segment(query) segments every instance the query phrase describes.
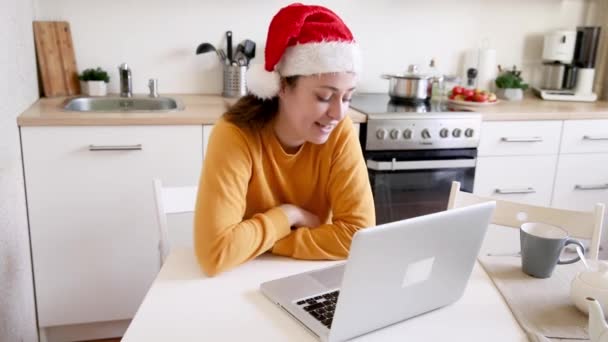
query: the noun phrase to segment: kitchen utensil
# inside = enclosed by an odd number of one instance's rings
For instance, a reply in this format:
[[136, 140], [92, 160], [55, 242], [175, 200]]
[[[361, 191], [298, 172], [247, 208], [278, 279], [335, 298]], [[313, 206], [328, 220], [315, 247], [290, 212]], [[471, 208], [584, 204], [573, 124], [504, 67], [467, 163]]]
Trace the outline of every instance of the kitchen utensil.
[[608, 313], [608, 264], [604, 261], [597, 261], [596, 266], [581, 272], [575, 276], [571, 283], [570, 293], [570, 297], [578, 309], [585, 313], [588, 313], [588, 306], [585, 300], [588, 297], [594, 297], [599, 303], [604, 311]]
[[537, 278], [550, 278], [556, 265], [561, 265], [574, 263], [580, 260], [579, 256], [566, 260], [560, 260], [560, 255], [566, 245], [574, 244], [580, 246], [581, 250], [585, 248], [581, 242], [569, 236], [568, 232], [559, 227], [543, 223], [529, 222], [521, 225], [520, 232], [520, 240], [522, 260], [522, 269], [524, 273]]
[[227, 97], [239, 97], [243, 96], [247, 94], [246, 80], [246, 76], [247, 66], [231, 65], [224, 65], [223, 74], [223, 89], [222, 96]]
[[34, 34], [37, 58], [37, 62], [42, 84], [43, 95], [48, 97], [57, 96], [75, 95], [80, 93], [80, 85], [69, 23], [64, 21], [34, 21]]
[[226, 51], [227, 59], [231, 64], [233, 60], [232, 41], [232, 31], [227, 31], [226, 34], [226, 42], [227, 46]]
[[602, 306], [601, 306], [599, 301], [592, 297], [586, 297], [585, 301], [588, 307], [589, 317], [588, 328], [590, 340], [592, 342], [608, 342], [608, 325], [605, 320], [605, 310], [602, 310]]
[[476, 84], [476, 80], [478, 73], [478, 72], [476, 68], [469, 68], [467, 71], [467, 87], [474, 88], [476, 87], [477, 83]]
[[252, 40], [247, 39], [243, 42], [244, 48], [244, 53], [248, 60], [249, 61], [255, 57], [255, 53], [256, 45]]
[[424, 101], [429, 98], [429, 87], [432, 76], [420, 74], [416, 65], [409, 65], [407, 73], [399, 74], [385, 74], [380, 77], [389, 80], [389, 96], [394, 100], [413, 101], [411, 102]]
[[224, 50], [220, 48], [220, 49], [217, 50], [218, 55], [222, 64], [226, 64], [225, 63], [227, 59], [227, 58], [226, 54]]
[[240, 51], [237, 47], [237, 50], [234, 56], [233, 60], [237, 62], [237, 65], [242, 66], [246, 66], [248, 63], [247, 58], [243, 52], [242, 49]]
[[555, 90], [562, 89], [564, 83], [565, 73], [565, 65], [557, 62], [553, 63], [546, 63], [542, 65], [543, 73], [543, 81], [542, 88], [544, 89]]
[[196, 50], [196, 54], [200, 54], [210, 52], [216, 52], [216, 48], [211, 44], [206, 42], [205, 43], [201, 43], [197, 48]]

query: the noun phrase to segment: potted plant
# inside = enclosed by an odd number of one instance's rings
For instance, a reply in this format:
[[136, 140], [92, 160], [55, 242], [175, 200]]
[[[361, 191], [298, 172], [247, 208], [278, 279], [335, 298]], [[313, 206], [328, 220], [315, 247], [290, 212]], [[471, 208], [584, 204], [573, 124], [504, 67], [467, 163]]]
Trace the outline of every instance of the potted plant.
[[79, 79], [81, 82], [81, 89], [84, 94], [91, 96], [105, 96], [107, 93], [107, 84], [110, 78], [107, 72], [98, 66], [95, 70], [92, 68], [86, 69], [79, 75]]
[[512, 70], [503, 71], [501, 67], [502, 66], [498, 66], [500, 74], [496, 79], [495, 83], [497, 87], [496, 95], [500, 98], [505, 100], [514, 101], [523, 100], [523, 92], [528, 88], [528, 84], [524, 83], [524, 82], [521, 76], [521, 70], [517, 70], [516, 66], [513, 66]]

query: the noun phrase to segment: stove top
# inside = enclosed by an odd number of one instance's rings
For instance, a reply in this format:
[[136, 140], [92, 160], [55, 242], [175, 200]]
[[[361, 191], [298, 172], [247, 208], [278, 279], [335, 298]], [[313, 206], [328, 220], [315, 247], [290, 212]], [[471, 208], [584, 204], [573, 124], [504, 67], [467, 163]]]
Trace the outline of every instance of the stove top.
[[428, 102], [412, 103], [392, 101], [387, 94], [371, 93], [361, 93], [353, 96], [350, 107], [367, 115], [367, 119], [362, 136], [362, 140], [365, 150], [404, 150], [476, 148], [479, 143], [479, 133], [481, 125], [481, 115], [464, 109], [452, 109], [444, 102]]
[[472, 111], [463, 109], [456, 109], [449, 107], [447, 103], [443, 101], [434, 101], [412, 102], [392, 100], [388, 94], [378, 93], [360, 93], [353, 96], [350, 106], [355, 109], [366, 114], [406, 113], [434, 113], [457, 112], [464, 113]]

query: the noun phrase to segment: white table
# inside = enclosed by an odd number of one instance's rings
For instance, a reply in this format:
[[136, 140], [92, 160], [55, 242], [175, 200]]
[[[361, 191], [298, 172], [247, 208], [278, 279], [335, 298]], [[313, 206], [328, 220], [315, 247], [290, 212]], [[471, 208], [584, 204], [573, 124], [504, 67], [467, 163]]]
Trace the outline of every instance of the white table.
[[[210, 341], [316, 341], [315, 337], [279, 308], [269, 301], [259, 290], [259, 284], [268, 280], [331, 265], [329, 261], [300, 261], [267, 254], [227, 272], [213, 278], [206, 277], [199, 268], [192, 250], [179, 249], [172, 251], [150, 289], [122, 340], [123, 342]], [[463, 298], [451, 305], [360, 337], [357, 341], [512, 341], [528, 341], [526, 335], [515, 320], [506, 304], [490, 279], [480, 265], [476, 263]]]

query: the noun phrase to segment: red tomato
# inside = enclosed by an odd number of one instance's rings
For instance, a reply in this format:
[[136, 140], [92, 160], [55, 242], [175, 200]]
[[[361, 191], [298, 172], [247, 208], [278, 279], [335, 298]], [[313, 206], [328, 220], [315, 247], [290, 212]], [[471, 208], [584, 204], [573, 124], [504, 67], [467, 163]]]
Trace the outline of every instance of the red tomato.
[[454, 100], [456, 95], [457, 94], [453, 94], [449, 96], [449, 99]]
[[454, 95], [458, 95], [463, 94], [463, 87], [459, 86], [454, 86], [452, 90], [452, 94]]
[[475, 93], [476, 92], [472, 89], [465, 89], [467, 88], [463, 89], [463, 93], [462, 93], [465, 97], [469, 97], [474, 95]]
[[474, 96], [466, 96], [465, 99], [465, 101], [472, 101], [470, 102], [474, 101]]
[[473, 96], [473, 101], [478, 102], [486, 102], [488, 99], [488, 95], [484, 93], [478, 93]]

